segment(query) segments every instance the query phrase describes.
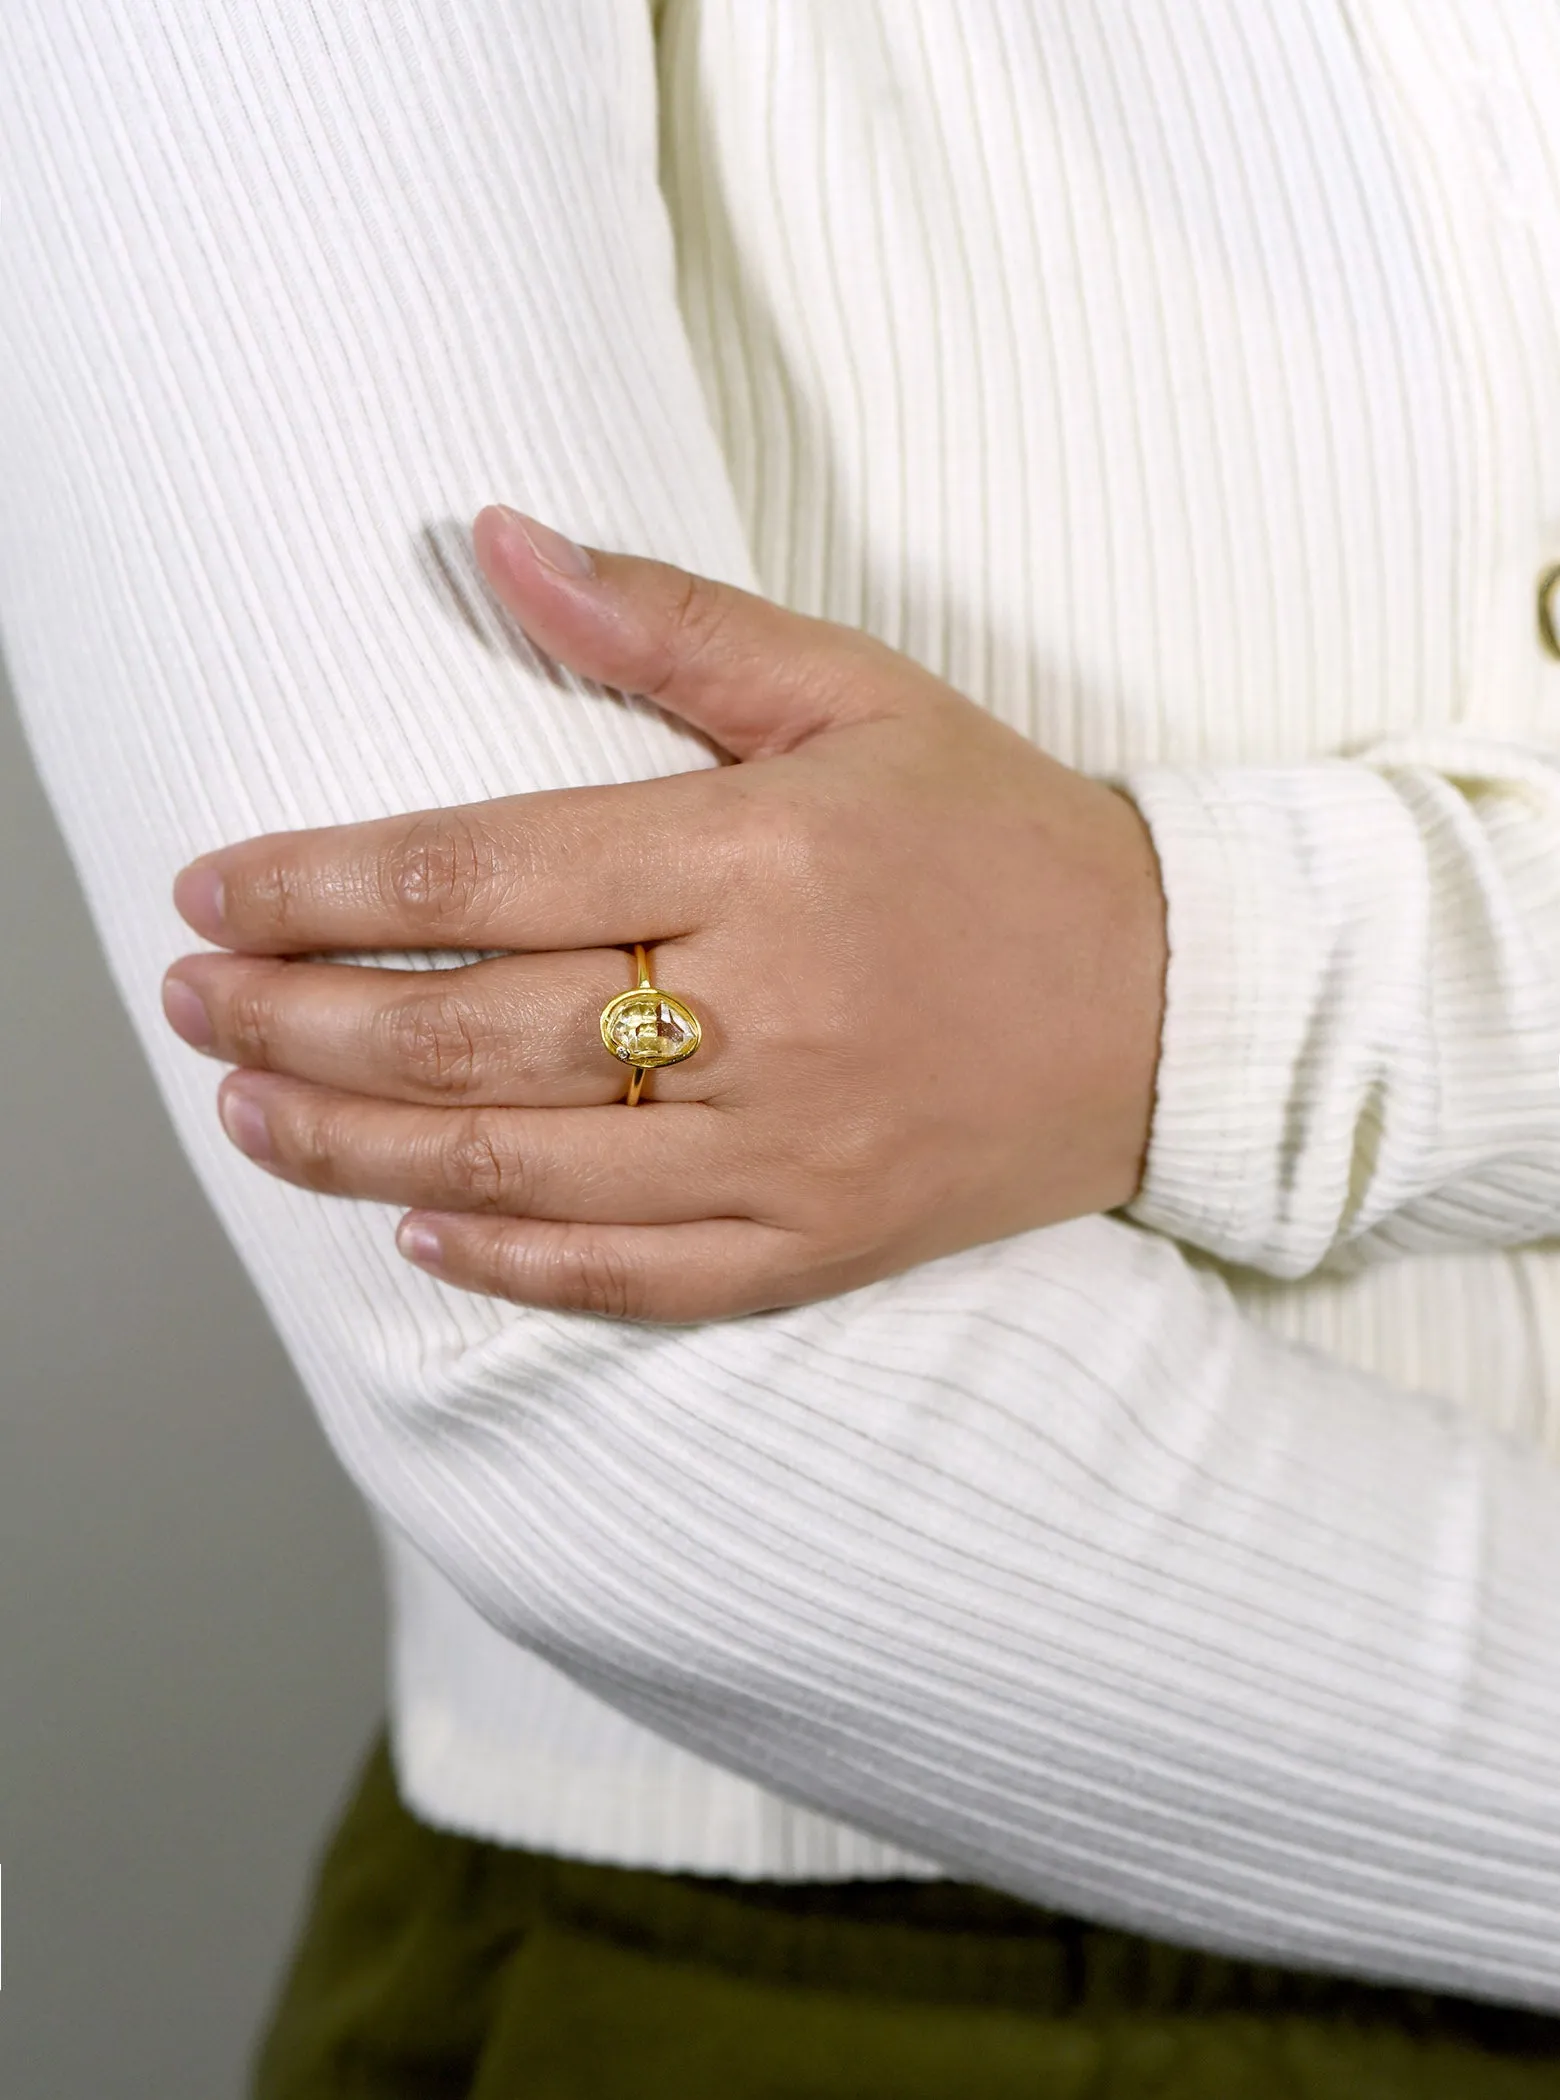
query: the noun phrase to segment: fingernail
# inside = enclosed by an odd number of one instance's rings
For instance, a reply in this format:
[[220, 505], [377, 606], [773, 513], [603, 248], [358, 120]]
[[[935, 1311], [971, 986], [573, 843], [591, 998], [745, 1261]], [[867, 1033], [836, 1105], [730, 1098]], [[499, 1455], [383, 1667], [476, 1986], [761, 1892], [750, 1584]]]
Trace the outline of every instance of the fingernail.
[[208, 1049], [216, 1037], [205, 1003], [190, 985], [175, 977], [165, 977], [162, 988], [162, 1003], [165, 1016], [177, 1034], [190, 1046], [200, 1050]]
[[217, 940], [222, 937], [223, 885], [219, 871], [213, 864], [197, 861], [182, 870], [175, 880], [172, 894], [175, 907], [192, 928], [207, 938]]
[[264, 1163], [272, 1158], [272, 1149], [267, 1120], [257, 1102], [247, 1096], [239, 1086], [232, 1086], [223, 1095], [219, 1104], [220, 1119], [231, 1141], [251, 1160]]
[[409, 1261], [425, 1265], [435, 1265], [440, 1258], [441, 1248], [439, 1236], [434, 1228], [419, 1221], [403, 1220], [396, 1233], [396, 1243], [399, 1251]]
[[499, 505], [501, 512], [521, 532], [539, 562], [561, 575], [575, 580], [596, 575], [594, 564], [588, 551], [552, 528], [507, 506]]

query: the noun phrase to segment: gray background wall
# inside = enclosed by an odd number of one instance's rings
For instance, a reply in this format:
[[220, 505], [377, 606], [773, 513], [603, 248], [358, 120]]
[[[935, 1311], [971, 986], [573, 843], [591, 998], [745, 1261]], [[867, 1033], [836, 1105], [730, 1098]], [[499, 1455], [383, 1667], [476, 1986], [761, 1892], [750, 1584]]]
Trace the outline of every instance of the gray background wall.
[[4, 1865], [4, 1967], [0, 2003], [0, 2094], [11, 2100], [226, 2100], [243, 2092], [248, 2051], [294, 1926], [315, 1849], [382, 1710], [382, 1609], [369, 1524], [316, 1427], [265, 1318], [184, 1164], [99, 957], [67, 860], [29, 765], [0, 671], [0, 1584], [0, 1859]]

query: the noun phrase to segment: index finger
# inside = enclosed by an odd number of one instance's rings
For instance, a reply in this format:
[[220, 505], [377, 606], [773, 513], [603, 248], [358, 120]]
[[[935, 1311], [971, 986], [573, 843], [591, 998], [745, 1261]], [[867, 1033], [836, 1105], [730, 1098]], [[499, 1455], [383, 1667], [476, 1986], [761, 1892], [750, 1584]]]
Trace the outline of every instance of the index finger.
[[717, 819], [720, 787], [730, 769], [714, 768], [627, 784], [549, 790], [335, 826], [263, 834], [202, 856], [182, 870], [174, 883], [173, 903], [193, 930], [219, 946], [275, 955], [347, 949], [492, 948], [526, 950], [573, 949], [667, 939], [695, 930], [722, 875]]

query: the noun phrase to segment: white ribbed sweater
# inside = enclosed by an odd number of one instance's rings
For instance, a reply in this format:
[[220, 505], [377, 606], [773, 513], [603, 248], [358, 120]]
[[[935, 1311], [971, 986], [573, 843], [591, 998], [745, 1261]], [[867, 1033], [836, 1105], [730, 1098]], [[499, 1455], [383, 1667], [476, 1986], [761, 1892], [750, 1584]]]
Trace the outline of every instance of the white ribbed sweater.
[[[5, 0], [0, 10], [0, 631], [26, 723], [115, 972], [184, 1144], [383, 1531], [394, 1594], [394, 1747], [407, 1799], [434, 1822], [588, 1856], [769, 1877], [948, 1871], [1191, 1942], [1560, 2005], [1560, 667], [1537, 644], [1533, 585], [1560, 537], [1560, 172], [1549, 115], [1560, 87], [1560, 21], [1548, 0], [666, 0]], [[974, 1250], [832, 1302], [696, 1330], [634, 1331], [456, 1294], [398, 1260], [388, 1208], [317, 1199], [258, 1174], [219, 1135], [213, 1068], [162, 1023], [159, 975], [190, 943], [167, 892], [185, 858], [242, 834], [704, 763], [681, 730], [542, 666], [474, 570], [468, 520], [498, 498], [605, 545], [655, 553], [882, 635], [1070, 762], [1122, 781], [1147, 813], [1164, 862], [1173, 955], [1147, 1183], [1133, 1208]]]

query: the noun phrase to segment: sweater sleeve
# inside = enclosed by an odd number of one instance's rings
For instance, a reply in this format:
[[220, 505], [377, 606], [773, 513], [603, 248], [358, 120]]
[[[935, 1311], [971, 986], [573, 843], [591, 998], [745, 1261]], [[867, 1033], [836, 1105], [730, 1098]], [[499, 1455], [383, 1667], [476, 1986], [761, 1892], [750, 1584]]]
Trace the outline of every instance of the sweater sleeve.
[[1143, 767], [1120, 776], [1155, 836], [1167, 898], [1170, 957], [1155, 1113], [1143, 1182], [1128, 1217], [1222, 1258], [1287, 1279], [1399, 1254], [1540, 1241], [1560, 1230], [1560, 752], [1445, 732], [1378, 742], [1356, 756], [1271, 768]]
[[739, 523], [682, 331], [655, 165], [654, 55], [647, 16], [619, 0], [487, 0], [363, 9], [342, 0], [10, 0], [0, 16], [0, 631], [27, 728], [121, 991], [185, 1148], [291, 1352], [337, 1451], [372, 1503], [499, 1629], [671, 1740], [962, 1873], [1093, 1916], [1212, 1946], [1560, 2006], [1560, 1476], [1440, 1402], [1361, 1375], [1255, 1328], [1219, 1277], [1130, 1220], [1093, 1218], [971, 1251], [828, 1303], [689, 1330], [624, 1329], [451, 1292], [394, 1255], [389, 1207], [332, 1202], [257, 1174], [218, 1133], [215, 1068], [174, 1041], [157, 1006], [161, 970], [189, 944], [167, 889], [190, 854], [249, 832], [687, 767], [708, 755], [677, 728], [540, 662], [480, 588], [463, 522], [498, 495], [590, 537], [751, 584]]

